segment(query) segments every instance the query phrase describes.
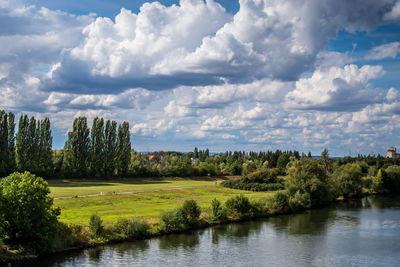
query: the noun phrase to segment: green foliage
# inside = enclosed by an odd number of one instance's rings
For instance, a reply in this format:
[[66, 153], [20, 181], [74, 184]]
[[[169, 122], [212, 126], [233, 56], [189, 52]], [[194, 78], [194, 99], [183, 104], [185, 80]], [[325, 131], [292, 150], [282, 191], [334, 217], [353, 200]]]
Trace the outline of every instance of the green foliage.
[[377, 193], [383, 193], [385, 191], [384, 184], [384, 175], [385, 175], [384, 171], [381, 170], [383, 169], [379, 169], [377, 175], [374, 177], [372, 187], [373, 191]]
[[29, 120], [27, 115], [23, 115], [22, 117], [21, 115], [18, 125], [18, 131], [16, 137], [16, 159], [17, 169], [20, 170], [28, 170], [30, 166], [29, 165], [31, 155], [29, 155], [29, 146], [30, 146], [28, 138], [28, 132]]
[[301, 194], [300, 192], [296, 192], [295, 194], [289, 197], [288, 203], [291, 210], [294, 211], [304, 210], [310, 208], [311, 206], [311, 201], [310, 197], [308, 193], [305, 193]]
[[222, 222], [226, 221], [227, 217], [227, 213], [223, 206], [222, 206], [220, 201], [218, 199], [214, 198], [211, 202], [211, 220], [214, 222]]
[[200, 162], [198, 167], [198, 171], [199, 175], [204, 176], [213, 176], [218, 175], [218, 171], [215, 165], [211, 163], [207, 162]]
[[276, 169], [271, 169], [263, 168], [255, 171], [245, 176], [238, 179], [232, 179], [221, 182], [221, 185], [228, 188], [245, 190], [252, 191], [271, 191], [280, 190], [284, 188], [284, 184], [278, 183], [277, 176], [279, 171]]
[[15, 171], [16, 169], [16, 161], [15, 142], [15, 117], [13, 113], [9, 112], [8, 115], [8, 169], [7, 173], [11, 173]]
[[105, 167], [104, 165], [105, 175], [106, 177], [110, 177], [115, 175], [116, 168], [117, 164], [116, 165], [117, 155], [117, 123], [114, 121], [107, 120], [105, 128], [105, 146], [104, 155], [105, 153], [104, 161]]
[[161, 213], [160, 220], [160, 229], [162, 232], [169, 233], [176, 232], [181, 230], [195, 227], [199, 223], [199, 219], [201, 212], [201, 210], [196, 201], [192, 200], [186, 200], [182, 206], [175, 209], [171, 211], [165, 211]]
[[90, 156], [90, 143], [89, 130], [87, 125], [87, 121], [86, 117], [79, 117], [74, 120], [73, 124], [73, 128], [71, 132], [68, 132], [68, 139], [65, 144], [64, 151], [65, 149], [65, 155], [64, 159], [65, 169], [69, 175], [73, 175], [78, 178], [84, 177], [87, 175]]
[[385, 169], [386, 177], [386, 178], [384, 181], [384, 186], [388, 192], [393, 193], [399, 193], [400, 191], [400, 166], [392, 165]]
[[288, 195], [284, 192], [277, 192], [277, 193], [268, 199], [267, 198], [266, 207], [269, 214], [283, 214], [288, 212], [289, 210], [289, 204]]
[[247, 177], [251, 182], [264, 183], [276, 183], [277, 181], [277, 177], [279, 172], [277, 169], [273, 169], [261, 168], [263, 169], [259, 169], [247, 175]]
[[117, 154], [117, 172], [118, 176], [123, 177], [127, 177], [128, 173], [129, 164], [131, 160], [131, 153], [132, 147], [131, 149], [130, 135], [129, 124], [128, 122], [124, 122], [120, 125], [118, 129]]
[[332, 168], [332, 162], [330, 158], [329, 159], [329, 154], [328, 149], [325, 148], [321, 154], [321, 160], [324, 166], [326, 171], [329, 173], [331, 172]]
[[249, 217], [251, 213], [251, 206], [250, 202], [248, 198], [242, 195], [239, 195], [234, 197], [230, 198], [226, 201], [225, 206], [229, 215], [235, 218], [241, 219]]
[[250, 160], [249, 160], [244, 163], [243, 162], [242, 169], [242, 175], [246, 175], [251, 173], [255, 171], [257, 167], [254, 161]]
[[38, 121], [37, 132], [38, 143], [37, 168], [36, 167], [38, 175], [48, 176], [46, 177], [53, 175], [53, 159], [52, 142], [52, 138], [50, 122], [49, 118], [45, 118], [44, 120]]
[[251, 200], [250, 203], [251, 208], [250, 209], [250, 217], [253, 218], [257, 218], [262, 217], [266, 215], [266, 210], [265, 201], [260, 201], [262, 200], [257, 201], [255, 200]]
[[0, 110], [0, 174], [2, 178], [5, 175], [7, 175], [8, 169], [8, 123], [7, 114], [2, 110]]
[[128, 219], [124, 218], [120, 218], [117, 222], [115, 227], [117, 232], [124, 235], [126, 237], [134, 239], [142, 239], [148, 237], [149, 235], [150, 226], [147, 221], [138, 217], [133, 217]]
[[100, 217], [96, 214], [92, 214], [89, 221], [89, 228], [91, 232], [95, 237], [99, 237], [104, 233], [104, 229], [103, 222]]
[[179, 214], [179, 209], [173, 209], [175, 210], [167, 211], [163, 211], [160, 216], [160, 223], [159, 228], [161, 232], [166, 233], [171, 233], [180, 231], [184, 228], [183, 224], [181, 220], [181, 216]]
[[284, 185], [281, 183], [260, 183], [252, 182], [246, 177], [241, 177], [243, 178], [227, 180], [221, 182], [221, 185], [228, 188], [244, 190], [251, 191], [259, 192], [260, 191], [274, 191], [284, 189]]
[[185, 200], [184, 204], [183, 205], [179, 210], [178, 214], [181, 218], [180, 220], [184, 225], [188, 227], [192, 227], [198, 224], [200, 215], [201, 213], [201, 209], [195, 200]]
[[34, 251], [45, 250], [56, 231], [58, 222], [57, 217], [60, 213], [59, 209], [53, 209], [53, 200], [49, 195], [50, 191], [47, 183], [41, 178], [27, 172], [23, 173], [15, 172], [0, 181], [0, 238], [4, 239], [6, 243], [13, 245], [17, 244]]
[[[362, 174], [362, 170], [359, 164], [349, 163], [341, 166], [337, 169], [336, 169], [332, 175], [332, 178], [335, 185], [335, 189], [337, 190], [338, 195], [348, 198], [359, 197], [362, 193], [362, 179], [361, 181]], [[367, 169], [364, 170], [367, 171]]]
[[277, 162], [277, 168], [278, 168], [283, 172], [285, 172], [287, 166], [290, 161], [290, 155], [285, 153], [284, 153], [280, 155]]
[[286, 179], [286, 187], [288, 191], [289, 196], [292, 197], [298, 192], [301, 194], [307, 193], [310, 197], [311, 203], [311, 207], [314, 207], [328, 204], [332, 201], [334, 196], [331, 192], [331, 187], [328, 180], [328, 176], [324, 165], [321, 165], [318, 160], [307, 158], [302, 158], [294, 163], [288, 170], [288, 175]]
[[230, 165], [229, 171], [231, 175], [240, 175], [242, 172], [242, 165], [238, 163], [234, 163]]
[[93, 176], [98, 177], [104, 177], [104, 164], [105, 160], [104, 149], [105, 145], [104, 140], [104, 119], [96, 117], [93, 121], [93, 124], [91, 128], [91, 132], [90, 159], [90, 171]]
[[374, 176], [364, 176], [361, 178], [362, 182], [362, 186], [367, 189], [372, 189], [373, 184]]

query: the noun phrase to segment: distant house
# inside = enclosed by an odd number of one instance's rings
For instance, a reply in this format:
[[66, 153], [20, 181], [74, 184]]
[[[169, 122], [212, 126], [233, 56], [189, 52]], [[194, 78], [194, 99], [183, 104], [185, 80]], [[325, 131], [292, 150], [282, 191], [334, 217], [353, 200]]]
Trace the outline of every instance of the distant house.
[[192, 157], [191, 159], [191, 163], [194, 164], [198, 162], [200, 162], [199, 158], [196, 158]]
[[396, 147], [390, 147], [387, 151], [387, 158], [398, 159], [400, 158], [400, 154], [398, 153], [396, 153]]
[[148, 156], [148, 160], [151, 161], [159, 161], [163, 159], [165, 157], [158, 152], [154, 152], [153, 154], [149, 155]]

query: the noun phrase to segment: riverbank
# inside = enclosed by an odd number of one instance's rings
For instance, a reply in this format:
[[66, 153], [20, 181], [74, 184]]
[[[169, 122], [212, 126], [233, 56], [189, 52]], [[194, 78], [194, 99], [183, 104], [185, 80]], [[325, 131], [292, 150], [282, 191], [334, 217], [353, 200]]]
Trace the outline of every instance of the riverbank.
[[[285, 215], [298, 213], [298, 211], [287, 210], [283, 212], [271, 213], [270, 211], [266, 210], [250, 213], [245, 216], [239, 217], [231, 216], [222, 221], [210, 221], [209, 214], [210, 210], [203, 210], [203, 211], [197, 225], [193, 227], [189, 227], [167, 232], [160, 230], [160, 223], [152, 223], [147, 235], [140, 238], [125, 237], [111, 232], [106, 232], [99, 238], [92, 237], [85, 243], [69, 247], [66, 247], [51, 251], [37, 255], [18, 255], [7, 253], [5, 257], [0, 258], [0, 263], [14, 262], [46, 257], [46, 256], [69, 251], [77, 251], [89, 248], [131, 241], [160, 237], [165, 235], [181, 233], [210, 227], [220, 225], [249, 221], [259, 219], [274, 217], [281, 215]], [[342, 198], [337, 198], [335, 202], [331, 203], [332, 206], [337, 202], [341, 202], [352, 199], [346, 199]], [[362, 197], [368, 196], [373, 194], [365, 191]], [[252, 205], [256, 206], [261, 203], [253, 201]], [[80, 238], [89, 238], [81, 236]]]
[[371, 196], [365, 198], [338, 202], [325, 208], [313, 209], [293, 214], [277, 216], [245, 222], [222, 225], [191, 231], [181, 234], [174, 234], [146, 240], [113, 244], [77, 251], [73, 251], [51, 255], [34, 260], [15, 264], [16, 267], [29, 265], [66, 267], [77, 266], [93, 267], [98, 266], [107, 266], [115, 262], [122, 266], [186, 266], [195, 263], [199, 266], [257, 266], [261, 265], [276, 266], [397, 266], [400, 259], [400, 227], [400, 196]]

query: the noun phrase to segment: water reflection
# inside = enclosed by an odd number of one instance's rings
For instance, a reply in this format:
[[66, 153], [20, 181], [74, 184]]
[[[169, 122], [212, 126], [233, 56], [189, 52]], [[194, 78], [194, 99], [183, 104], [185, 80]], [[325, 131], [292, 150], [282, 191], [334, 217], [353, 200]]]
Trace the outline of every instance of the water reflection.
[[104, 247], [97, 247], [93, 248], [90, 248], [87, 250], [89, 259], [90, 260], [94, 262], [99, 262], [102, 252], [104, 249]]
[[139, 241], [131, 242], [126, 242], [118, 244], [115, 244], [111, 246], [112, 248], [118, 256], [120, 258], [124, 258], [128, 256], [131, 257], [138, 257], [141, 255], [150, 248], [149, 244], [150, 240], [137, 240]]
[[197, 232], [195, 231], [193, 232], [189, 232], [181, 234], [174, 234], [162, 236], [158, 238], [158, 240], [159, 248], [165, 250], [172, 249], [176, 249], [180, 248], [187, 249], [193, 248], [199, 244], [199, 236], [201, 232], [201, 231]]

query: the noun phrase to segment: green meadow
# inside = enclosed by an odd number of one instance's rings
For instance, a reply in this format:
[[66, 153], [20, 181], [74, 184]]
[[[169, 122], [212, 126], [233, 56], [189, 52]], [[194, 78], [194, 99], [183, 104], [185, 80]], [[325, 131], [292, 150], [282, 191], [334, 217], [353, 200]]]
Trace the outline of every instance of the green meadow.
[[83, 225], [87, 225], [91, 215], [97, 213], [102, 219], [106, 225], [110, 225], [120, 217], [126, 217], [137, 216], [146, 218], [151, 222], [157, 222], [160, 214], [163, 210], [169, 210], [175, 208], [186, 200], [191, 199], [196, 200], [201, 207], [205, 209], [209, 207], [212, 199], [216, 198], [222, 202], [233, 196], [242, 194], [254, 200], [265, 199], [274, 192], [252, 192], [225, 188], [219, 185], [221, 180], [210, 178], [201, 178], [197, 179], [185, 178], [167, 178], [163, 179], [134, 179], [104, 180], [57, 180], [49, 181], [49, 185], [51, 190], [51, 195], [54, 199], [54, 204], [62, 209], [60, 219], [62, 222]]

